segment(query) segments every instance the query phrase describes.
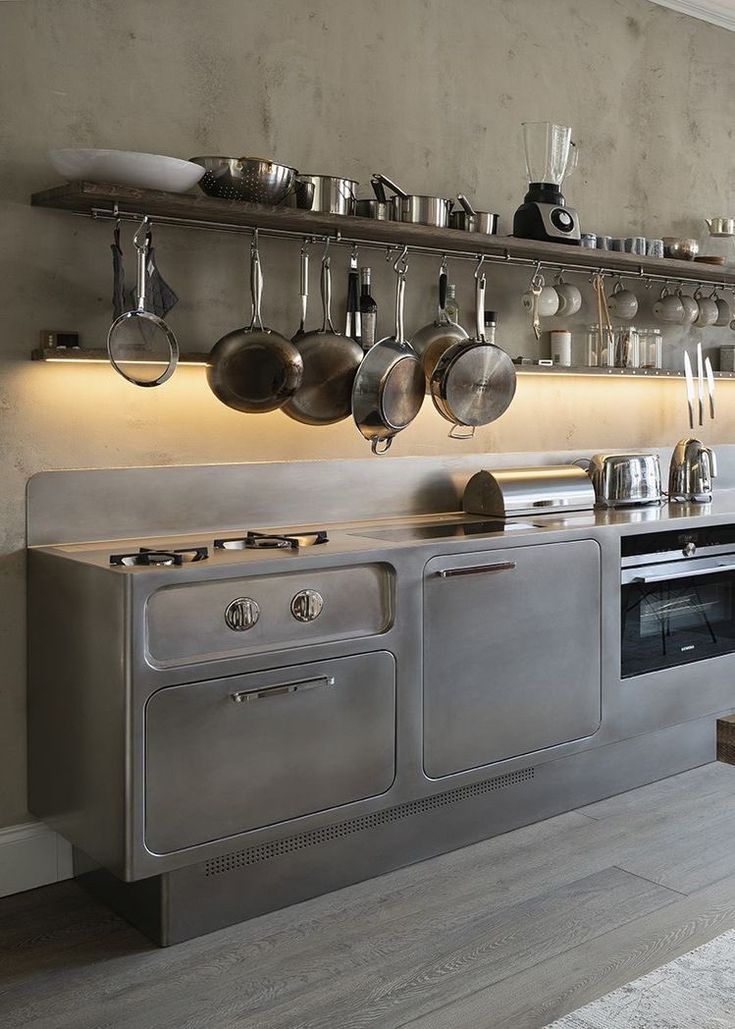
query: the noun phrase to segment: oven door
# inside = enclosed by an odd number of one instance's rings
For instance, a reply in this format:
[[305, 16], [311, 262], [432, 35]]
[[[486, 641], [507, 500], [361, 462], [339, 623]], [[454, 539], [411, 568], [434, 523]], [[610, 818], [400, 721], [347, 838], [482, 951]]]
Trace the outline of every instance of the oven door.
[[735, 555], [673, 562], [623, 570], [621, 584], [621, 675], [625, 678], [735, 652]]

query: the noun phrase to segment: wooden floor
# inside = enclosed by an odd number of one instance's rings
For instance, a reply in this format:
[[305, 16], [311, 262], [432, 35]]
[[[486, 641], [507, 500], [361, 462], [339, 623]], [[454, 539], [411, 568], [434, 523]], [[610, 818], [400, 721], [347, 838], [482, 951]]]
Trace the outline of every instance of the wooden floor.
[[0, 1027], [46, 1029], [360, 1029], [535, 1029], [735, 926], [735, 767], [713, 764], [495, 839], [166, 950], [160, 950], [69, 882], [0, 900]]

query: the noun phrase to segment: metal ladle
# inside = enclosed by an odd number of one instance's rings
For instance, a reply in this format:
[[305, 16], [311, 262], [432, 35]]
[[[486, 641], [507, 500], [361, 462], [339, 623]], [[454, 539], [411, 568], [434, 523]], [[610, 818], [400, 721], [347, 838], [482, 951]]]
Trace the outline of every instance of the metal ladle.
[[[150, 220], [146, 217], [133, 238], [137, 256], [137, 307], [120, 315], [113, 322], [108, 332], [107, 343], [108, 356], [114, 369], [130, 383], [143, 387], [157, 386], [166, 382], [173, 374], [178, 363], [179, 349], [177, 340], [173, 332], [161, 318], [146, 309], [146, 284], [148, 248], [147, 237]], [[155, 374], [162, 364], [164, 370]], [[151, 368], [150, 374], [144, 374]]]

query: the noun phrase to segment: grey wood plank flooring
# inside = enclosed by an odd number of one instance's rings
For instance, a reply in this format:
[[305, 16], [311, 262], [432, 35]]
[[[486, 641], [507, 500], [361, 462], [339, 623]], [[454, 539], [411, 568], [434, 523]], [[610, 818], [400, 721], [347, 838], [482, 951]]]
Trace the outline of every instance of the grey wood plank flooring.
[[431, 1029], [535, 1029], [735, 925], [735, 882], [732, 856], [735, 839], [735, 768], [711, 765], [617, 797], [169, 949], [159, 950], [69, 882], [0, 901], [0, 1025], [5, 1029], [206, 1029], [287, 1029], [364, 1027]]

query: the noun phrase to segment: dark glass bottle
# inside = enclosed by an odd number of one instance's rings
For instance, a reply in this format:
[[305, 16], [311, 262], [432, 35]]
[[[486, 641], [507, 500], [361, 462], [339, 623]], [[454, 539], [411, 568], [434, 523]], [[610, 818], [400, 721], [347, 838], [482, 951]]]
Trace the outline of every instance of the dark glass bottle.
[[371, 278], [371, 267], [360, 267], [360, 290], [359, 307], [361, 326], [361, 337], [360, 341], [364, 351], [366, 352], [376, 343], [377, 317], [378, 307], [370, 292]]

